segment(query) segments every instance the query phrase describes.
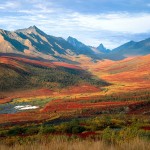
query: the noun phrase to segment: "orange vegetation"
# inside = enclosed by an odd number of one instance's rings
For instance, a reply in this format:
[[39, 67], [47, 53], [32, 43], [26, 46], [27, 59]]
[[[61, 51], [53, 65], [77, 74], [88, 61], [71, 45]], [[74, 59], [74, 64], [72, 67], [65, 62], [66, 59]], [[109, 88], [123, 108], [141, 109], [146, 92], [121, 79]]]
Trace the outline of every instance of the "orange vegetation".
[[81, 69], [80, 67], [70, 64], [62, 62], [53, 62], [47, 61], [41, 60], [43, 61], [37, 60], [33, 60], [26, 58], [17, 57], [1, 56], [0, 59], [0, 63], [7, 64], [8, 64], [19, 67], [19, 68], [23, 69], [23, 68], [20, 63], [20, 62], [24, 63], [38, 65], [38, 66], [51, 67], [49, 68], [54, 67], [61, 67], [59, 66], [73, 69]]
[[62, 90], [61, 93], [65, 94], [69, 94], [70, 92], [70, 94], [77, 93], [87, 93], [88, 92], [89, 93], [101, 91], [99, 90], [101, 89], [94, 86], [87, 84], [82, 84], [84, 85], [76, 86], [72, 86]]
[[16, 124], [22, 123], [33, 122], [31, 121], [37, 122], [48, 119], [48, 118], [52, 117], [52, 115], [47, 113], [39, 113], [38, 111], [36, 112], [24, 112], [13, 114], [1, 114], [0, 117], [0, 124], [5, 123], [18, 123]]
[[7, 93], [3, 94], [6, 95], [5, 98], [1, 98], [0, 100], [0, 104], [8, 103], [9, 102], [13, 100], [13, 99], [20, 98], [27, 98], [39, 96], [46, 96], [54, 94], [52, 93], [54, 92], [48, 89], [36, 89], [34, 90], [19, 91], [14, 92], [16, 91]]
[[[41, 111], [42, 112], [55, 112], [71, 110], [85, 109], [90, 108], [95, 108], [106, 109], [106, 108], [110, 109], [114, 107], [127, 106], [129, 106], [141, 104], [145, 103], [142, 101], [125, 101], [109, 102], [102, 102], [92, 103], [88, 100], [92, 99], [89, 97], [85, 97], [87, 98], [79, 98], [71, 99], [66, 101], [66, 100], [59, 99], [54, 101], [49, 102]], [[84, 104], [83, 102], [80, 102], [80, 100], [84, 100]]]
[[69, 68], [76, 69], [81, 69], [81, 68], [72, 64], [65, 63], [63, 62], [53, 62], [53, 64], [57, 66]]
[[[49, 96], [47, 97], [53, 96], [54, 99], [57, 99], [49, 102], [41, 109], [36, 110], [32, 111], [13, 114], [6, 114], [0, 115], [0, 123], [6, 122], [29, 121], [37, 121], [46, 119], [51, 118], [52, 115], [59, 113], [88, 109], [93, 109], [103, 110], [113, 108], [118, 108], [123, 106], [127, 107], [132, 110], [128, 112], [131, 114], [135, 114], [144, 113], [144, 111], [149, 111], [149, 105], [142, 107], [138, 110], [132, 109], [132, 107], [145, 103], [145, 101], [132, 101], [134, 100], [127, 101], [123, 101], [99, 102], [101, 101], [95, 102], [91, 102], [91, 100], [101, 96], [108, 95], [114, 93], [123, 93], [131, 91], [142, 90], [146, 89], [146, 90], [150, 89], [150, 68], [149, 70], [150, 62], [150, 55], [146, 55], [148, 56], [143, 56], [139, 57], [124, 59], [126, 60], [116, 61], [105, 60], [95, 63], [87, 60], [88, 63], [81, 62], [81, 67], [85, 69], [85, 68], [98, 77], [113, 84], [103, 89], [103, 90], [87, 84], [85, 85], [68, 87], [65, 89], [58, 91], [52, 91], [48, 89], [38, 89], [26, 91], [15, 92], [6, 94], [6, 98], [0, 99], [0, 104], [4, 103], [9, 102], [13, 99], [18, 98], [23, 98], [41, 96]], [[43, 62], [35, 60], [30, 60], [25, 58], [11, 57], [0, 57], [0, 63], [16, 65], [22, 68], [21, 64], [16, 61], [22, 62], [50, 67], [63, 66], [63, 67], [79, 69], [81, 68], [79, 67], [65, 63], [59, 62]]]
[[150, 89], [150, 68], [149, 70], [150, 62], [150, 55], [145, 55], [147, 56], [142, 56], [131, 58], [127, 58], [123, 60], [119, 61], [103, 60], [96, 63], [91, 63], [93, 62], [85, 63], [87, 64], [81, 62], [81, 65], [82, 67], [87, 69], [92, 73], [100, 78], [112, 83], [112, 89], [110, 86], [110, 90], [112, 90], [116, 92], [120, 92], [123, 90], [124, 92], [132, 90], [137, 90]]

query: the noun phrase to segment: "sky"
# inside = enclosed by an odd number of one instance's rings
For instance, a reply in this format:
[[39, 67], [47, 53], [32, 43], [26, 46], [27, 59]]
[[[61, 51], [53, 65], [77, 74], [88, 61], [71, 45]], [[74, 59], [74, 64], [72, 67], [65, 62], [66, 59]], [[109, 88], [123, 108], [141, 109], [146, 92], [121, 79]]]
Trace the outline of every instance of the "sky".
[[86, 44], [97, 47], [102, 42], [107, 48], [112, 49], [131, 40], [138, 41], [145, 39], [150, 37], [150, 0], [129, 0], [131, 1], [123, 0], [0, 0], [0, 28], [6, 30], [13, 31], [17, 29], [27, 28], [34, 25], [46, 33], [50, 35], [62, 37], [66, 39], [69, 36], [76, 38]]

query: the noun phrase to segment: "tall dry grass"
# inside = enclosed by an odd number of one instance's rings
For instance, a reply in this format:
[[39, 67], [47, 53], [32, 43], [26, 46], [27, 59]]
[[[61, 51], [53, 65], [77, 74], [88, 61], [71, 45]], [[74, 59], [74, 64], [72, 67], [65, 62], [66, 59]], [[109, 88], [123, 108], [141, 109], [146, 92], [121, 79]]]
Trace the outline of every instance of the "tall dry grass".
[[0, 145], [0, 150], [149, 150], [150, 148], [150, 144], [148, 141], [142, 140], [138, 138], [135, 139], [131, 141], [121, 142], [117, 144], [113, 145], [114, 144], [107, 143], [103, 141], [97, 140], [99, 141], [89, 140], [91, 139], [84, 140], [76, 139], [70, 140], [70, 141], [58, 138], [55, 138], [49, 141], [49, 142], [47, 141], [30, 143], [30, 144], [25, 143], [21, 145], [20, 144], [16, 144], [12, 146]]

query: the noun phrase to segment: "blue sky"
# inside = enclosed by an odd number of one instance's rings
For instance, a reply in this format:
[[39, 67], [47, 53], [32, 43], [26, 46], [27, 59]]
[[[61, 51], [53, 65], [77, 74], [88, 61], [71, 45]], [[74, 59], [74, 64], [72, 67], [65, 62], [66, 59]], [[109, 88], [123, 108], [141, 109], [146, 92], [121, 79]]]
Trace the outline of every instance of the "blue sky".
[[14, 30], [22, 28], [26, 28], [30, 26], [35, 25], [44, 31], [48, 34], [65, 38], [72, 36], [78, 39], [88, 45], [97, 46], [102, 42], [106, 47], [111, 49], [120, 45], [128, 41], [133, 40], [138, 41], [150, 37], [150, 0], [134, 0], [130, 1], [124, 0], [0, 0], [0, 28], [8, 30]]

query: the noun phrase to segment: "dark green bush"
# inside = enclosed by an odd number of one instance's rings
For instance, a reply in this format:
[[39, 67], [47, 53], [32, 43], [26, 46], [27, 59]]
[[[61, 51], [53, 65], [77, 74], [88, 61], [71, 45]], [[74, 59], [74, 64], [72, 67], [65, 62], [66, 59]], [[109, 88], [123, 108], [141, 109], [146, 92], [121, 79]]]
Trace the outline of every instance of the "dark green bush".
[[41, 130], [42, 133], [45, 134], [50, 133], [54, 133], [56, 131], [54, 127], [55, 126], [44, 126]]
[[39, 127], [33, 126], [35, 127], [28, 127], [26, 130], [26, 134], [29, 135], [38, 134], [40, 130]]
[[71, 133], [75, 134], [79, 133], [83, 133], [81, 132], [85, 131], [85, 128], [81, 126], [72, 126], [71, 131]]
[[26, 128], [17, 126], [16, 127], [12, 127], [8, 132], [7, 134], [10, 136], [20, 135], [24, 135], [26, 132]]

